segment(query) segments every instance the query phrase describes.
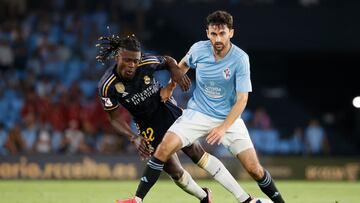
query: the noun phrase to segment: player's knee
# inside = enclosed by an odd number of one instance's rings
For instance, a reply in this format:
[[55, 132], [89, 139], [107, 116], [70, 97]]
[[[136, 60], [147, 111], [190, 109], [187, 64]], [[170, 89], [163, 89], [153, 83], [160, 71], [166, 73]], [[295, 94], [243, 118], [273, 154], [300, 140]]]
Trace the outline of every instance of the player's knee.
[[159, 159], [163, 161], [166, 161], [171, 154], [171, 150], [170, 148], [167, 144], [163, 143], [161, 143], [157, 148], [155, 153], [154, 156]]
[[194, 143], [193, 145], [186, 147], [185, 146], [182, 150], [196, 165], [202, 157], [205, 153], [205, 152], [199, 143]]
[[261, 165], [259, 164], [253, 163], [255, 164], [248, 164], [245, 168], [251, 177], [256, 180], [260, 180], [264, 175], [264, 171]]

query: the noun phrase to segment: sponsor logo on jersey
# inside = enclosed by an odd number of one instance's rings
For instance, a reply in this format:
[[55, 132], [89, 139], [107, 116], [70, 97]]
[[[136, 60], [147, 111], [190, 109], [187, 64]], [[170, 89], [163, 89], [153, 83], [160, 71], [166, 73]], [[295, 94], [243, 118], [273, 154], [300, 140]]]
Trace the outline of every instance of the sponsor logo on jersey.
[[145, 75], [147, 76], [144, 76], [144, 82], [146, 85], [150, 84], [151, 80], [149, 76]]
[[221, 98], [225, 96], [225, 88], [219, 85], [212, 81], [207, 83], [201, 84], [199, 85], [202, 86], [202, 87], [204, 94], [211, 98], [217, 99]]

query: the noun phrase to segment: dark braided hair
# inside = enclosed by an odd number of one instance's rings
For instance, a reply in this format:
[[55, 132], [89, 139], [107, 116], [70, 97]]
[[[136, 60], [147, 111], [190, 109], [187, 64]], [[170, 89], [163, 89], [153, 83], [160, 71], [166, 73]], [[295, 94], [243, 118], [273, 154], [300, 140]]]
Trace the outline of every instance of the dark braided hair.
[[119, 49], [123, 48], [130, 51], [140, 51], [141, 47], [140, 43], [134, 34], [121, 38], [117, 35], [112, 35], [109, 37], [105, 36], [101, 36], [98, 40], [101, 42], [95, 45], [101, 49], [96, 57], [96, 60], [104, 64], [108, 59], [113, 58], [118, 54]]

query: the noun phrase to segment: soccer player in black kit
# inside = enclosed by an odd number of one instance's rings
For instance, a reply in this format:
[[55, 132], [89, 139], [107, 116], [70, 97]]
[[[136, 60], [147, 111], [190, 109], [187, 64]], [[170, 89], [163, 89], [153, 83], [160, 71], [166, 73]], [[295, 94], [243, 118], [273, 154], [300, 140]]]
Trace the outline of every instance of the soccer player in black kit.
[[[167, 130], [182, 113], [182, 110], [178, 107], [169, 99], [173, 90], [176, 86], [177, 81], [183, 90], [187, 90], [190, 85], [190, 79], [178, 72], [177, 62], [172, 58], [168, 56], [157, 56], [145, 55], [141, 56], [140, 44], [134, 35], [121, 38], [114, 35], [110, 37], [102, 37], [98, 39], [102, 42], [99, 45], [101, 50], [96, 59], [102, 63], [110, 58], [115, 58], [116, 64], [108, 68], [98, 84], [98, 90], [104, 109], [108, 114], [112, 125], [116, 132], [127, 137], [136, 147], [142, 159], [149, 158], [161, 141]], [[211, 174], [213, 177], [236, 197], [240, 195], [242, 189], [221, 162], [215, 157], [205, 152], [199, 143], [195, 143], [192, 145], [181, 150], [194, 161], [193, 162]], [[212, 202], [209, 189], [200, 187], [192, 178], [188, 172], [183, 169], [176, 154], [174, 154], [165, 164], [163, 169], [173, 180], [183, 190], [196, 197], [202, 202], [210, 203]], [[140, 136], [135, 135], [127, 124], [120, 119], [118, 110], [120, 105], [126, 108], [132, 115], [138, 127]], [[164, 69], [170, 70], [172, 77], [172, 81], [165, 87], [161, 87], [154, 77], [153, 72]], [[147, 165], [153, 169], [160, 169], [158, 165], [150, 161]], [[143, 176], [140, 181], [147, 182], [152, 176]], [[118, 203], [126, 202], [130, 203], [136, 200], [117, 200]], [[136, 197], [144, 197], [141, 191], [136, 191]]]

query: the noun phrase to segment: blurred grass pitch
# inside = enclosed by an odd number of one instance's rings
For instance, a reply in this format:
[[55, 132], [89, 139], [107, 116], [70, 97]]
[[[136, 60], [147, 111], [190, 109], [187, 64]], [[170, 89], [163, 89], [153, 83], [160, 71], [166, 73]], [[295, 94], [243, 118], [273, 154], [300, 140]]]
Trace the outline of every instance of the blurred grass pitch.
[[[0, 180], [0, 203], [96, 203], [113, 203], [115, 199], [131, 197], [136, 191], [138, 181], [100, 181], [54, 180], [46, 180], [42, 181], [34, 180], [25, 181], [13, 180]], [[303, 181], [277, 181], [277, 184], [281, 191], [286, 201], [290, 203], [353, 203], [360, 202], [360, 182], [333, 182]], [[195, 203], [200, 201], [184, 192], [169, 180], [160, 180], [153, 188], [145, 199], [144, 203]], [[213, 203], [234, 203], [236, 202], [232, 195], [220, 185], [216, 182], [212, 180], [203, 180], [197, 182], [203, 187], [209, 187], [213, 191]], [[240, 181], [241, 186], [248, 192], [257, 197], [266, 197], [253, 181]]]

